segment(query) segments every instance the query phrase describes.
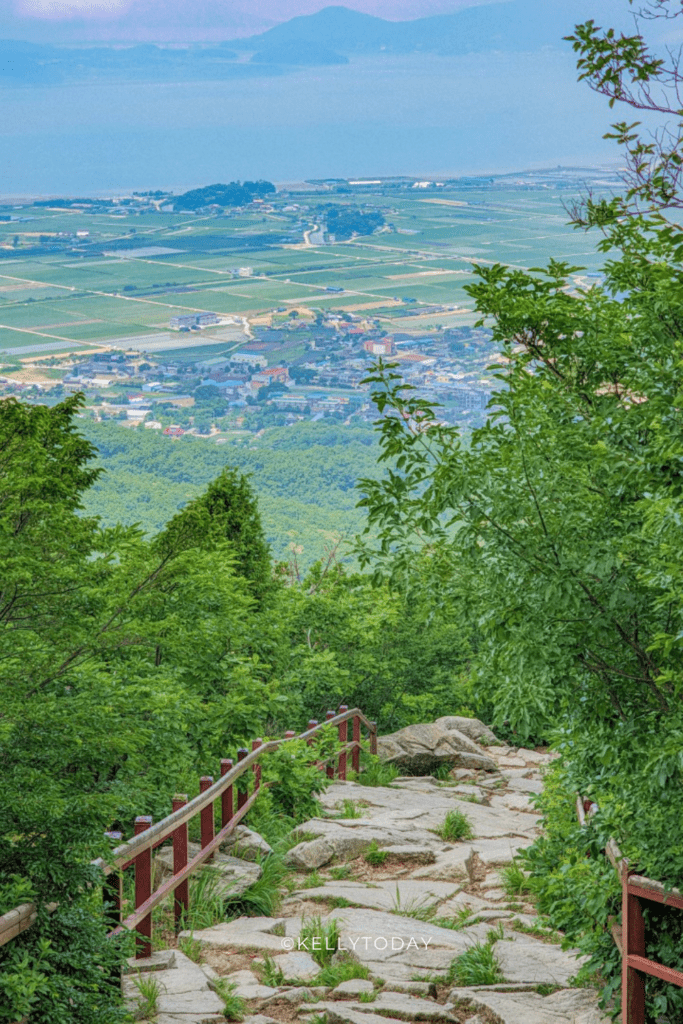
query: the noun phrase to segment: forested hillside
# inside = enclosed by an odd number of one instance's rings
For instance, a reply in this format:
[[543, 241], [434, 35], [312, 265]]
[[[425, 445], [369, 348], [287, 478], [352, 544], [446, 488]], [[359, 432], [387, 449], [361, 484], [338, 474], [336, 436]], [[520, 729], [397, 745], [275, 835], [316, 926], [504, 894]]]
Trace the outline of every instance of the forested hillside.
[[320, 557], [341, 538], [351, 541], [364, 525], [364, 514], [355, 507], [360, 497], [355, 489], [358, 475], [379, 475], [377, 436], [369, 426], [344, 427], [302, 423], [286, 428], [269, 429], [260, 437], [219, 444], [190, 436], [172, 439], [150, 430], [124, 430], [115, 424], [82, 422], [85, 434], [99, 450], [98, 463], [105, 471], [84, 496], [86, 512], [100, 516], [104, 525], [139, 523], [144, 531], [150, 535], [161, 530], [169, 519], [227, 466], [233, 466], [249, 476], [258, 499], [266, 537], [275, 560], [287, 560], [294, 544], [300, 565], [307, 566]]

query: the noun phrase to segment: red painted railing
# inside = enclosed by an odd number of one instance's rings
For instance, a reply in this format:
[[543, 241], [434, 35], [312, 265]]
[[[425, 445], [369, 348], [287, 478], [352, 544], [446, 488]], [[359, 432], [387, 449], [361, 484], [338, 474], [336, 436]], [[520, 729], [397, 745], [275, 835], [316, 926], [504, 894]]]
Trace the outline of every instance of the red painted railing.
[[[614, 921], [611, 926], [611, 932], [622, 958], [622, 997], [621, 1018], [622, 1024], [645, 1024], [645, 985], [647, 976], [654, 976], [668, 983], [683, 987], [683, 972], [668, 967], [646, 958], [645, 928], [641, 902], [644, 900], [683, 910], [683, 894], [677, 889], [668, 889], [661, 883], [635, 873], [614, 840], [610, 838], [605, 849], [605, 853], [620, 877], [622, 889], [622, 924]], [[598, 809], [598, 805], [577, 795], [576, 802], [577, 817], [582, 827]]]
[[[328, 712], [324, 724], [311, 720], [305, 732], [299, 735], [289, 730], [282, 739], [264, 742], [260, 739], [253, 740], [251, 753], [244, 747], [237, 752], [237, 764], [231, 759], [221, 760], [218, 781], [207, 775], [201, 778], [198, 796], [188, 802], [186, 795], [175, 795], [171, 815], [154, 824], [149, 816], [136, 818], [133, 838], [114, 849], [108, 863], [101, 859], [93, 862], [104, 874], [103, 897], [114, 935], [126, 929], [137, 931], [137, 958], [149, 956], [152, 950], [152, 911], [173, 892], [175, 925], [177, 931], [189, 908], [189, 876], [209, 860], [237, 825], [245, 818], [261, 791], [261, 760], [284, 743], [295, 738], [311, 743], [324, 729], [337, 727], [341, 748], [317, 765], [332, 779], [336, 776], [342, 780], [346, 779], [348, 753], [354, 771], [360, 771], [361, 727], [368, 729], [370, 753], [377, 753], [377, 727], [358, 710], [341, 706], [338, 713]], [[36, 906], [27, 903], [0, 917], [0, 947], [31, 926], [35, 922]], [[152, 892], [152, 851], [170, 839], [173, 851], [173, 876]], [[132, 866], [135, 872], [135, 910], [122, 920], [123, 894], [123, 871]], [[198, 814], [200, 818], [201, 850], [188, 860], [188, 824]], [[253, 780], [252, 792], [245, 786], [238, 787], [235, 810], [235, 783], [251, 770]], [[220, 801], [221, 829], [214, 835], [214, 807]], [[352, 719], [352, 740], [348, 741], [348, 721]], [[121, 833], [108, 833], [112, 840], [121, 839]]]

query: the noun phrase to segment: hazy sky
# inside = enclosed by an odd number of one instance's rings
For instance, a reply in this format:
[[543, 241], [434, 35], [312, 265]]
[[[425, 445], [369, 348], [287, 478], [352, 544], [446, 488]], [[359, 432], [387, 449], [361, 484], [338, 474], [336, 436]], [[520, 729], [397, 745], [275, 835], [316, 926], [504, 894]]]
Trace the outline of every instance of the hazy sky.
[[[94, 40], [111, 41], [147, 39], [156, 41], [226, 39], [257, 33], [295, 16], [314, 13], [327, 5], [325, 0], [0, 0], [0, 36], [32, 40], [61, 42]], [[346, 0], [346, 5], [356, 10], [393, 20], [406, 20], [453, 11], [493, 0]]]
[[[38, 19], [62, 19], [110, 20], [124, 14], [134, 15], [137, 9], [142, 10], [150, 5], [143, 0], [10, 0], [16, 16]], [[451, 12], [461, 7], [487, 2], [487, 0], [357, 0], [348, 5], [358, 10], [392, 20], [412, 19], [432, 14]], [[313, 13], [321, 8], [320, 0], [260, 0], [256, 3], [251, 0], [214, 0], [212, 7], [222, 14], [270, 19], [276, 22], [286, 20], [297, 15]], [[166, 0], [164, 6], [169, 15], [175, 12], [188, 15], [196, 5], [195, 0]]]

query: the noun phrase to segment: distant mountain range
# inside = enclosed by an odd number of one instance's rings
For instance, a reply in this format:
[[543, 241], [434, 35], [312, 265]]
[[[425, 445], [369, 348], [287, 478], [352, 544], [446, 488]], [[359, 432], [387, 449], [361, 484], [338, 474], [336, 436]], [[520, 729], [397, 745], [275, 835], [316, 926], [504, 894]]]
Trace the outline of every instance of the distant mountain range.
[[[134, 77], [149, 80], [172, 80], [219, 79], [281, 73], [289, 67], [344, 64], [357, 55], [403, 55], [417, 53], [453, 56], [494, 51], [518, 52], [563, 45], [562, 38], [572, 31], [575, 21], [590, 15], [591, 0], [573, 0], [561, 3], [551, 0], [508, 0], [459, 10], [455, 13], [395, 22], [375, 17], [341, 6], [329, 6], [312, 15], [296, 17], [253, 37], [241, 38], [208, 47], [168, 48], [145, 43], [126, 47], [101, 46], [70, 48], [8, 40], [0, 41], [0, 81], [47, 84], [94, 77]], [[623, 14], [623, 4], [616, 0], [599, 0], [600, 14], [612, 24], [611, 14]]]
[[255, 51], [286, 63], [288, 54], [305, 46], [341, 55], [382, 53], [401, 54], [419, 52], [454, 55], [495, 50], [534, 50], [542, 46], [560, 45], [562, 38], [570, 32], [574, 24], [568, 5], [560, 8], [543, 0], [509, 0], [502, 2], [467, 8], [452, 14], [395, 22], [361, 13], [343, 6], [329, 6], [312, 15], [293, 18], [258, 35], [231, 41], [229, 45], [234, 49]]

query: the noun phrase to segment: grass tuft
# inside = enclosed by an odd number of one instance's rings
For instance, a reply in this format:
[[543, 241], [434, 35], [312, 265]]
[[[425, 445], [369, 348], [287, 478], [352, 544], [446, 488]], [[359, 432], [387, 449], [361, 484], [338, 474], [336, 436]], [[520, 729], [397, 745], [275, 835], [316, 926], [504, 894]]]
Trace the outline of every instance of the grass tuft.
[[236, 984], [222, 979], [216, 982], [215, 990], [224, 1004], [223, 1013], [227, 1020], [239, 1022], [243, 1021], [246, 1014], [246, 1003], [244, 999], [236, 994]]
[[371, 866], [378, 867], [384, 864], [388, 856], [388, 852], [379, 849], [377, 841], [373, 839], [370, 845], [363, 855], [363, 859]]
[[448, 812], [441, 826], [436, 831], [440, 838], [447, 842], [455, 842], [463, 840], [469, 840], [474, 838], [474, 832], [471, 823], [467, 817], [463, 812], [454, 809]]
[[200, 941], [191, 936], [179, 938], [178, 945], [182, 953], [194, 962], [199, 963], [202, 958], [202, 945]]
[[300, 948], [309, 952], [318, 965], [323, 968], [329, 965], [338, 949], [340, 936], [338, 923], [335, 919], [324, 923], [319, 915], [311, 918], [303, 920], [300, 935]]
[[503, 887], [508, 895], [513, 896], [527, 895], [531, 893], [530, 883], [528, 878], [516, 861], [514, 861], [502, 869], [500, 873], [502, 878]]
[[447, 975], [447, 982], [466, 987], [478, 985], [491, 985], [500, 983], [504, 980], [496, 954], [493, 947], [500, 934], [496, 931], [490, 931], [485, 942], [475, 943], [452, 962]]
[[318, 986], [327, 986], [333, 988], [345, 981], [356, 979], [368, 979], [370, 970], [367, 966], [340, 955], [338, 962], [327, 964], [311, 984]]
[[135, 985], [140, 993], [140, 1000], [138, 1001], [137, 1014], [139, 1018], [153, 1017], [158, 1013], [158, 1000], [161, 990], [158, 980], [151, 974], [145, 974], [139, 973], [135, 981]]
[[273, 852], [260, 862], [262, 870], [261, 877], [239, 895], [229, 896], [224, 902], [224, 920], [231, 920], [241, 916], [274, 916], [278, 909], [282, 898], [282, 887], [288, 873], [280, 852]]
[[276, 988], [284, 984], [285, 980], [285, 976], [282, 968], [276, 965], [272, 956], [267, 952], [263, 954], [263, 963], [253, 965], [258, 974], [263, 984]]

